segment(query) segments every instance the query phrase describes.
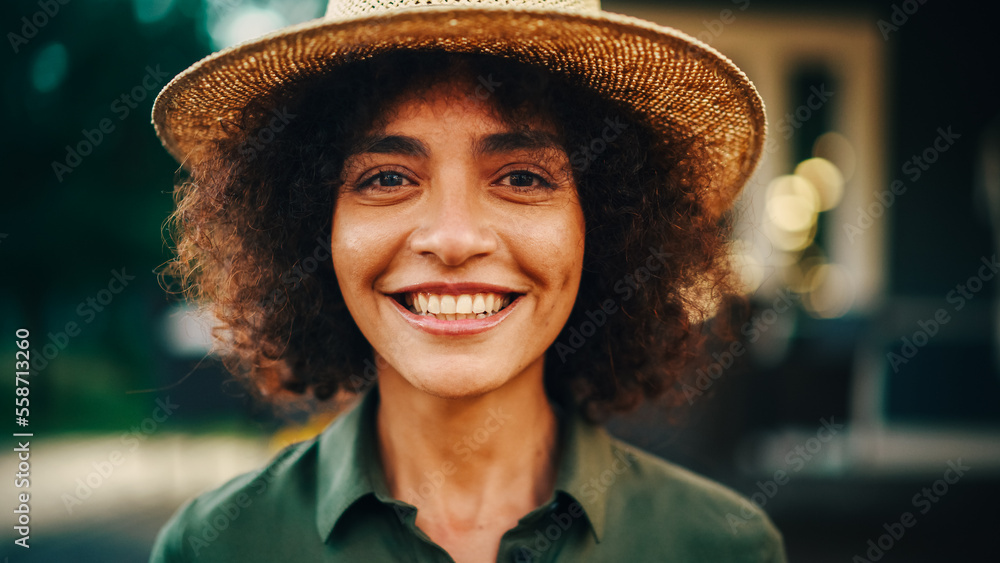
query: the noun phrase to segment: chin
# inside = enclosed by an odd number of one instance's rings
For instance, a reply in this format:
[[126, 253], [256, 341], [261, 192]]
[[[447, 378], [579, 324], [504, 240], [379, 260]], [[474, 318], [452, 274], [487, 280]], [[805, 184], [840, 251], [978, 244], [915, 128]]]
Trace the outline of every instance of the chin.
[[471, 362], [446, 361], [440, 364], [400, 371], [401, 376], [413, 387], [427, 394], [444, 399], [459, 399], [479, 397], [499, 388], [512, 379], [516, 375], [504, 369], [499, 369], [495, 362], [491, 364], [485, 361]]

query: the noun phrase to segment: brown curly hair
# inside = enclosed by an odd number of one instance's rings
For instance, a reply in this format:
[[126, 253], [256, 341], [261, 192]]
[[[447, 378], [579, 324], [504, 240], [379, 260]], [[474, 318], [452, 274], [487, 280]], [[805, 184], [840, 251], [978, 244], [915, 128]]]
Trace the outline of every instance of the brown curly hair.
[[353, 63], [258, 100], [235, 122], [222, 123], [227, 134], [175, 190], [176, 209], [169, 220], [177, 256], [161, 273], [178, 278], [188, 297], [210, 309], [223, 325], [216, 333], [227, 367], [261, 397], [275, 398], [283, 389], [323, 400], [342, 392], [357, 393], [373, 381], [373, 350], [354, 323], [341, 295], [329, 255], [331, 223], [344, 156], [401, 93], [421, 92], [440, 80], [463, 80], [501, 121], [514, 127], [528, 114], [546, 118], [556, 125], [573, 168], [586, 225], [585, 256], [579, 295], [564, 329], [545, 355], [545, 386], [552, 400], [582, 408], [593, 421], [677, 390], [680, 378], [698, 357], [703, 337], [697, 319], [707, 314], [703, 293], [730, 294], [730, 273], [725, 257], [731, 223], [708, 214], [703, 198], [712, 188], [713, 164], [703, 156], [698, 138], [675, 138], [664, 144], [630, 113], [567, 79], [537, 67], [487, 55], [403, 50]]

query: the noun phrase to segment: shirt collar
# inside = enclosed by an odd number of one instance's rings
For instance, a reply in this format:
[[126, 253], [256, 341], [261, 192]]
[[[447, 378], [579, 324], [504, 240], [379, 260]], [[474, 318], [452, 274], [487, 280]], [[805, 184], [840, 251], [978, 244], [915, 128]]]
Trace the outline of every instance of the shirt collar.
[[560, 422], [561, 441], [563, 449], [558, 462], [556, 489], [570, 495], [583, 509], [590, 523], [595, 540], [599, 543], [604, 533], [606, 516], [608, 487], [601, 485], [600, 481], [605, 471], [611, 469], [616, 459], [612, 454], [612, 440], [603, 427], [586, 421], [576, 409], [571, 409], [567, 412], [556, 405], [555, 409]]
[[[321, 541], [325, 542], [342, 515], [357, 501], [368, 494], [374, 494], [379, 500], [404, 506], [408, 505], [392, 498], [388, 490], [377, 452], [376, 415], [378, 403], [378, 387], [373, 385], [356, 406], [336, 419], [319, 437], [316, 516], [317, 528]], [[612, 470], [617, 459], [613, 454], [612, 441], [603, 427], [587, 422], [574, 408], [567, 412], [556, 406], [563, 449], [559, 458], [555, 490], [569, 495], [583, 508], [596, 541], [600, 542], [604, 534], [608, 488], [600, 483], [603, 474]]]
[[376, 446], [375, 417], [378, 400], [377, 386], [367, 390], [358, 404], [332, 422], [320, 435], [318, 455], [316, 522], [321, 541], [325, 542], [343, 513], [359, 499], [378, 490], [388, 493], [379, 467]]

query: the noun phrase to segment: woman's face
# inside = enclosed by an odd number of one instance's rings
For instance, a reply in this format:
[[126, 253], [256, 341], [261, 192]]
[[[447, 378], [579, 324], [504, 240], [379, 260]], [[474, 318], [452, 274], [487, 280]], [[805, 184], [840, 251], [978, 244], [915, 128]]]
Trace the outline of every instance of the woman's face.
[[332, 221], [332, 255], [338, 281], [348, 308], [360, 329], [379, 355], [379, 377], [398, 374], [415, 388], [435, 396], [453, 398], [476, 396], [494, 390], [523, 373], [541, 375], [545, 351], [566, 323], [578, 291], [584, 255], [584, 220], [568, 158], [554, 138], [555, 128], [541, 120], [527, 121], [528, 133], [515, 132], [491, 115], [491, 107], [459, 82], [441, 83], [422, 95], [405, 97], [390, 108], [383, 129], [369, 131], [368, 141], [345, 161], [342, 187]]

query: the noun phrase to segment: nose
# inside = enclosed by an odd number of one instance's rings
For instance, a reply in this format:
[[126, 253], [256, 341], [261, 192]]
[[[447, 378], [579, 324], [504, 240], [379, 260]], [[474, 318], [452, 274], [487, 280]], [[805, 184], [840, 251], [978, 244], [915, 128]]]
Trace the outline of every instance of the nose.
[[498, 243], [496, 234], [490, 226], [488, 218], [488, 203], [467, 184], [434, 190], [425, 203], [422, 224], [410, 236], [410, 246], [412, 251], [421, 255], [436, 257], [445, 266], [459, 266], [471, 258], [492, 253], [497, 249]]

